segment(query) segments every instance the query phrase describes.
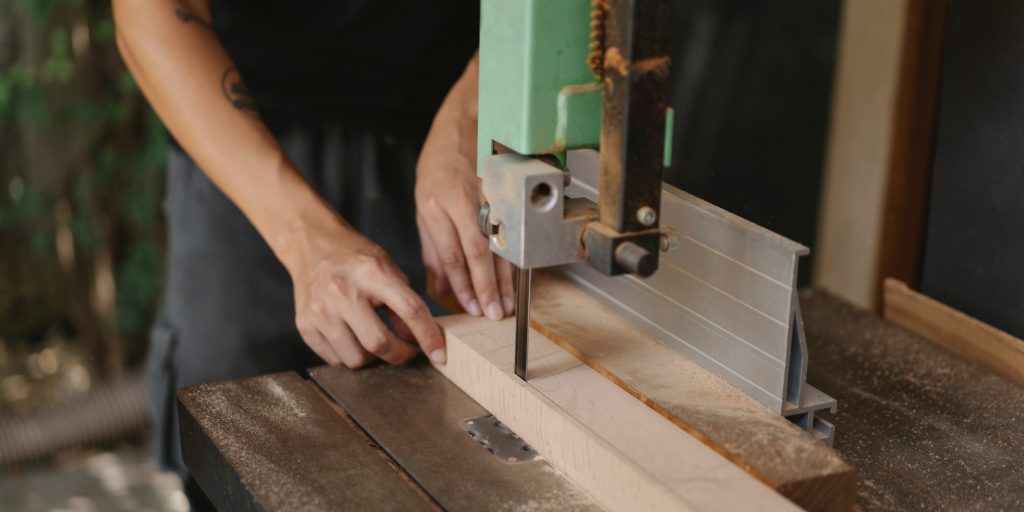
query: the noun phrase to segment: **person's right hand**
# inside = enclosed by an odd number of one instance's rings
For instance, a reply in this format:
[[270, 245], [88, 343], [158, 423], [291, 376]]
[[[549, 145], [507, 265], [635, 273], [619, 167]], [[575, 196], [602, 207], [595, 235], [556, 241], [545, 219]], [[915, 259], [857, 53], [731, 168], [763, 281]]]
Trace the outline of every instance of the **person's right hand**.
[[[306, 256], [290, 266], [295, 294], [296, 324], [303, 339], [312, 350], [330, 364], [342, 363], [351, 369], [364, 366], [377, 357], [393, 364], [405, 363], [416, 356], [417, 347], [402, 340], [414, 341], [437, 365], [445, 362], [444, 340], [439, 327], [433, 319], [426, 304], [409, 286], [407, 279], [382, 248], [339, 220], [340, 226], [327, 226], [324, 230], [305, 229], [299, 245]], [[378, 307], [386, 308], [389, 320], [399, 334], [390, 330], [376, 313]]]
[[463, 76], [451, 90], [435, 117], [417, 162], [415, 193], [417, 220], [424, 264], [434, 275], [435, 292], [441, 295], [451, 290], [464, 310], [475, 316], [485, 315], [492, 320], [499, 320], [513, 313], [515, 308], [512, 265], [491, 252], [486, 238], [480, 234], [476, 218], [483, 201], [482, 183], [476, 172], [477, 118], [477, 58], [473, 57]]

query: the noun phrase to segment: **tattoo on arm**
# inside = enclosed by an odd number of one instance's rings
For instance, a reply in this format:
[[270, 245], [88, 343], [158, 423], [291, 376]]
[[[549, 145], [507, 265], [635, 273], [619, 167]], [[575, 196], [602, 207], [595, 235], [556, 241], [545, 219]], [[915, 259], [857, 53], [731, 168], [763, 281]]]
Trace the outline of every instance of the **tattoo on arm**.
[[[222, 74], [220, 82], [222, 93], [227, 101], [237, 109], [258, 118], [259, 114], [255, 102], [250, 95], [243, 81], [240, 73], [235, 66], [229, 66]], [[209, 30], [213, 30], [212, 25], [206, 20], [192, 13], [183, 1], [179, 0], [179, 6], [175, 8], [175, 15], [183, 24], [194, 23]]]
[[213, 30], [211, 23], [197, 16], [191, 12], [183, 5], [175, 8], [175, 16], [183, 23], [194, 23], [206, 29]]
[[246, 87], [242, 81], [240, 73], [236, 67], [232, 66], [226, 69], [222, 75], [221, 82], [222, 93], [227, 101], [237, 109], [255, 117], [259, 117], [255, 102], [250, 96]]

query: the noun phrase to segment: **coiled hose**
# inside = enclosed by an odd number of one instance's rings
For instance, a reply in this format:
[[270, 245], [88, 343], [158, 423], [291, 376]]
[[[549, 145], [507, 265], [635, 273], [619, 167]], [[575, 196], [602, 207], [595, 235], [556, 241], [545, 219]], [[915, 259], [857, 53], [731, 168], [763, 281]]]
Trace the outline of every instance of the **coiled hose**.
[[44, 458], [71, 448], [92, 446], [112, 442], [141, 431], [150, 426], [152, 421], [144, 381], [140, 375], [130, 375], [97, 387], [83, 397], [24, 416], [0, 418], [0, 471]]

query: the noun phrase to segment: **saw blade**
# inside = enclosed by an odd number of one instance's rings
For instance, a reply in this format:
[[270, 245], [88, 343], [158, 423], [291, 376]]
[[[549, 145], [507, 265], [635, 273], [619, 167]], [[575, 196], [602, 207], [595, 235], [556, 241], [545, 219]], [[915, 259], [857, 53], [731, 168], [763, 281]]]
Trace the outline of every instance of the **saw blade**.
[[531, 280], [532, 276], [532, 270], [528, 268], [524, 269], [518, 267], [517, 272], [516, 301], [515, 362], [515, 374], [523, 380], [527, 380], [527, 361]]

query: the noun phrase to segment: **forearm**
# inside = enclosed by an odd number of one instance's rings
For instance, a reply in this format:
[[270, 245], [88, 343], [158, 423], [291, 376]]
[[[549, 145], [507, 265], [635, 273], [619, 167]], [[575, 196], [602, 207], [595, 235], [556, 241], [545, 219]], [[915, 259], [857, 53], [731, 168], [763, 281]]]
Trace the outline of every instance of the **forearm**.
[[432, 125], [430, 137], [447, 143], [428, 145], [423, 149], [429, 152], [434, 145], [438, 148], [475, 158], [476, 152], [476, 139], [478, 112], [478, 55], [474, 55], [461, 76], [451, 89], [440, 107]]
[[448, 110], [460, 113], [475, 122], [478, 116], [478, 86], [479, 64], [479, 54], [477, 53], [470, 59], [463, 73], [451, 89], [442, 106], [439, 113]]
[[347, 226], [299, 175], [259, 116], [247, 94], [233, 62], [208, 24], [208, 4], [200, 1], [189, 3], [171, 0], [113, 0], [117, 33], [117, 42], [126, 63], [146, 97], [173, 136], [220, 189], [241, 209], [287, 267], [293, 268], [305, 243], [297, 242], [309, 229], [346, 230]]
[[[478, 116], [478, 55], [474, 55], [461, 76], [450, 90], [435, 116], [420, 156], [420, 162], [444, 162], [470, 173], [476, 173], [477, 120]], [[434, 173], [437, 169], [436, 165], [418, 165], [418, 181], [429, 178], [422, 173]]]

